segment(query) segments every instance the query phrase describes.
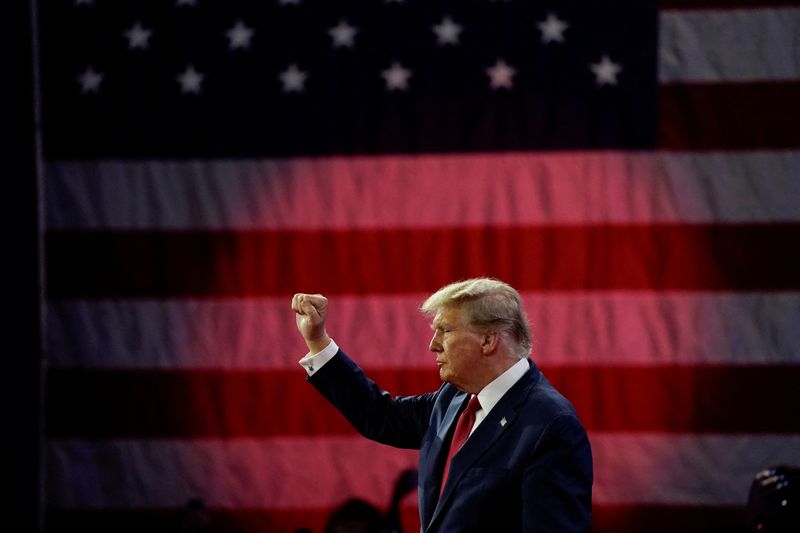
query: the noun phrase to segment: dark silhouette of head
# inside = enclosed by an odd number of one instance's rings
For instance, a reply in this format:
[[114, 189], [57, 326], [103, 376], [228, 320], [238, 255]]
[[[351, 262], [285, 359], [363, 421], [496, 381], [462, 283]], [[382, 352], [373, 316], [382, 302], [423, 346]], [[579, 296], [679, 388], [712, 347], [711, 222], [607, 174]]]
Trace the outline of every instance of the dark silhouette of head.
[[357, 499], [350, 499], [344, 503], [331, 514], [323, 533], [379, 533], [382, 528], [382, 514], [375, 506], [363, 500]]

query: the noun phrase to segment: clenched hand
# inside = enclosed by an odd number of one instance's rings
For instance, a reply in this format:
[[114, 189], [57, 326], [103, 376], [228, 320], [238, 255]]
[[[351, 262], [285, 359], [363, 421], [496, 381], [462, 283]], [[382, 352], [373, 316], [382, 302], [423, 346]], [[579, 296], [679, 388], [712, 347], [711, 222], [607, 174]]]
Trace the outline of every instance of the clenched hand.
[[328, 299], [320, 294], [310, 294], [298, 293], [293, 296], [292, 303], [292, 308], [296, 315], [296, 323], [298, 330], [303, 337], [311, 353], [317, 353], [326, 347], [330, 343], [330, 338], [325, 329], [325, 324], [328, 308]]

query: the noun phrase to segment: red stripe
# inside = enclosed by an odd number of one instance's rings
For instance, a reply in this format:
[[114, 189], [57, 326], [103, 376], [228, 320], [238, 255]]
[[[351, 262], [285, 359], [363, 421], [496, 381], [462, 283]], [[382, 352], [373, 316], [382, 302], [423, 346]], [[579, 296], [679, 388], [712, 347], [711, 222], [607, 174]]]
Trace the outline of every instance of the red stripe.
[[800, 242], [800, 223], [766, 225], [648, 225], [511, 227], [328, 231], [313, 232], [295, 231], [87, 232], [69, 231], [48, 233], [46, 246], [48, 291], [51, 297], [220, 297], [286, 295], [299, 291], [339, 294], [411, 293], [431, 291], [453, 280], [483, 275], [500, 277], [522, 291], [649, 290], [800, 290], [800, 248], [789, 244]]
[[688, 84], [669, 84], [660, 86], [659, 91], [660, 136], [659, 147], [668, 150], [731, 150], [786, 149], [800, 147], [800, 130], [797, 126], [800, 121], [800, 81], [783, 82]]
[[[710, 531], [744, 531], [744, 510], [738, 507], [641, 506], [600, 506], [594, 505], [591, 530], [595, 533], [613, 533], [639, 531], [651, 533], [706, 533]], [[46, 530], [52, 533], [72, 533], [78, 531], [85, 533], [128, 533], [180, 531], [180, 525], [185, 519], [185, 513], [180, 510], [169, 509], [115, 510], [69, 510], [49, 509], [46, 518]], [[329, 516], [335, 509], [305, 509], [301, 510], [265, 510], [237, 511], [213, 510], [208, 513], [214, 532], [219, 533], [248, 533], [252, 532], [293, 533], [300, 528], [307, 528], [315, 532], [322, 531]], [[400, 511], [405, 532], [419, 531], [418, 510], [414, 507], [403, 507]]]
[[[302, 378], [302, 370], [237, 372], [225, 371], [115, 371], [51, 369], [47, 389], [47, 428], [51, 438], [249, 437], [342, 435], [355, 433], [347, 422]], [[745, 433], [800, 433], [800, 418], [795, 407], [800, 404], [800, 366], [731, 367], [727, 366], [609, 366], [561, 367], [547, 368], [546, 375], [574, 404], [589, 431], [631, 431]], [[382, 386], [393, 393], [403, 395], [435, 390], [440, 384], [436, 370], [383, 370], [368, 373]], [[269, 414], [289, 406], [295, 416], [274, 416]]]

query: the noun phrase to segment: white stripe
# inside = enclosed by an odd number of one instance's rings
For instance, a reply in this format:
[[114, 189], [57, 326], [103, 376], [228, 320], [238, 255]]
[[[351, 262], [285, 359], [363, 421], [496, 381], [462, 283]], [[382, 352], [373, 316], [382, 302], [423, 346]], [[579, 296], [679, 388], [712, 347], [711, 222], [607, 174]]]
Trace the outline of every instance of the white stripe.
[[201, 497], [208, 506], [236, 509], [259, 508], [279, 509], [334, 506], [351, 497], [386, 504], [390, 498], [394, 478], [385, 474], [397, 475], [406, 468], [416, 468], [418, 452], [385, 447], [362, 438], [306, 438], [211, 440], [183, 441], [179, 440], [81, 441], [54, 441], [49, 444], [49, 492], [51, 505], [64, 508], [135, 508], [183, 506], [189, 498]]
[[800, 220], [800, 151], [740, 153], [650, 153], [590, 152], [304, 158], [286, 160], [194, 161], [111, 161], [57, 162], [47, 165], [47, 227], [53, 229], [284, 229], [376, 228], [667, 222], [767, 222]]
[[[637, 292], [581, 293], [529, 293], [522, 294], [534, 332], [534, 359], [543, 364], [800, 364], [800, 293], [665, 293]], [[288, 298], [227, 300], [57, 300], [48, 302], [47, 349], [53, 366], [103, 368], [196, 368], [269, 369], [294, 368], [306, 349], [296, 329]], [[392, 296], [332, 297], [327, 328], [340, 345], [364, 366], [371, 368], [431, 368], [433, 359], [427, 348], [431, 333], [428, 321], [417, 310], [425, 294]]]
[[766, 467], [781, 464], [800, 465], [800, 435], [777, 436], [773, 435], [677, 435], [651, 434], [607, 434], [590, 435], [595, 465], [594, 501], [601, 504], [629, 504], [633, 503], [703, 505], [744, 505], [747, 500], [748, 490], [754, 475]]
[[660, 13], [659, 56], [659, 80], [663, 83], [799, 80], [800, 76], [800, 8], [774, 8], [764, 9], [677, 11], [668, 11]]
[[[209, 507], [232, 509], [276, 509], [333, 507], [349, 497], [363, 498], [381, 506], [388, 504], [394, 479], [404, 469], [416, 466], [418, 452], [381, 446], [359, 437], [309, 438], [202, 440], [51, 441], [48, 448], [50, 505], [71, 509], [115, 509], [181, 507], [192, 497], [201, 497]], [[772, 464], [800, 464], [800, 436], [762, 435], [668, 435], [599, 433], [590, 435], [595, 465], [594, 504], [744, 505], [753, 474]]]

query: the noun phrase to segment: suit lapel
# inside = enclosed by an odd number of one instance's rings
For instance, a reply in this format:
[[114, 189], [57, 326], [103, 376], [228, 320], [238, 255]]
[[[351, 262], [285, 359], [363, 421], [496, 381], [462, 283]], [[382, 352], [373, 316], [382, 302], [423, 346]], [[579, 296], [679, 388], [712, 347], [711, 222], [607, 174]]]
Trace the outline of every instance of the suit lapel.
[[[531, 366], [528, 372], [504, 395], [452, 459], [446, 487], [439, 500], [428, 524], [432, 524], [448, 501], [453, 496], [454, 488], [465, 473], [508, 428], [512, 425], [518, 414], [520, 405], [524, 403], [534, 385], [539, 381], [540, 374], [534, 363], [529, 361]], [[443, 446], [445, 457], [447, 452], [446, 446]], [[448, 425], [446, 433], [450, 430]]]
[[[465, 407], [469, 394], [462, 392], [458, 392], [452, 398], [437, 430], [437, 434], [431, 445], [424, 465], [420, 465], [420, 476], [424, 479], [435, 479], [441, 476], [441, 471], [448, 452], [452, 432], [458, 417]], [[439, 492], [439, 485], [437, 484], [424, 493], [420, 499], [423, 527], [430, 522], [437, 503]]]

